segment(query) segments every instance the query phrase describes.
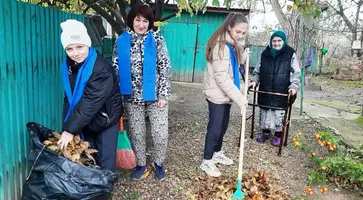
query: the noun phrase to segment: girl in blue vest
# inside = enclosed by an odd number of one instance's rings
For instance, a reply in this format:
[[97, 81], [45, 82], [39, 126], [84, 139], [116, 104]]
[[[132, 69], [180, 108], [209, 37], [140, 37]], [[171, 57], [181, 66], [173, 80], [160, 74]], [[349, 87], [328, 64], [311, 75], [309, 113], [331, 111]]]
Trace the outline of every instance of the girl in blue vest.
[[92, 147], [98, 150], [99, 159], [97, 159], [98, 164], [104, 169], [115, 171], [117, 141], [118, 129], [118, 123], [123, 111], [122, 106], [122, 99], [119, 90], [119, 83], [115, 72], [111, 64], [99, 54], [91, 46], [91, 40], [83, 23], [75, 20], [67, 20], [61, 24], [62, 32], [61, 37], [61, 41], [67, 55], [65, 58], [61, 69], [65, 94], [63, 110], [63, 131], [60, 139], [58, 143], [61, 149], [65, 149], [70, 141], [72, 141], [74, 136], [79, 134], [82, 138], [90, 143]]
[[225, 155], [222, 149], [223, 139], [228, 127], [231, 105], [233, 103], [237, 104], [242, 114], [248, 103], [245, 95], [241, 94], [240, 87], [239, 65], [244, 63], [248, 55], [248, 48], [243, 54], [243, 49], [241, 43], [245, 38], [248, 28], [248, 22], [245, 15], [238, 13], [230, 13], [227, 17], [225, 21], [213, 34], [208, 41], [206, 49], [206, 53], [207, 67], [204, 76], [204, 93], [207, 100], [209, 112], [209, 120], [207, 128], [207, 132], [205, 141], [204, 158], [200, 167], [208, 175], [214, 177], [218, 177], [222, 174], [215, 164], [232, 165], [234, 161]]
[[[300, 88], [300, 67], [294, 49], [287, 44], [287, 39], [286, 34], [282, 31], [276, 31], [271, 36], [269, 46], [261, 53], [260, 65], [255, 68], [253, 72], [253, 76], [251, 80], [250, 86], [255, 88], [258, 83], [259, 85], [259, 90], [264, 91], [278, 93], [285, 93], [283, 94], [291, 93], [292, 97], [292, 100], [296, 99], [297, 90]], [[274, 134], [274, 137], [272, 141], [272, 145], [279, 146], [281, 141], [280, 138], [283, 128], [283, 123], [285, 111], [283, 108], [287, 108], [287, 97], [267, 94], [258, 94], [258, 103], [260, 106], [260, 125], [261, 131], [256, 139], [259, 142], [264, 142], [270, 139], [271, 135]]]
[[127, 17], [127, 27], [124, 33], [117, 39], [114, 50], [113, 64], [119, 76], [121, 93], [124, 99], [126, 116], [128, 119], [128, 124], [131, 143], [136, 156], [137, 166], [130, 176], [134, 180], [140, 180], [147, 171], [146, 154], [146, 134], [145, 113], [148, 114], [151, 124], [151, 132], [153, 139], [155, 156], [153, 166], [154, 166], [156, 179], [160, 180], [164, 180], [166, 176], [164, 164], [166, 154], [168, 139], [168, 99], [170, 95], [171, 87], [171, 67], [166, 44], [162, 36], [158, 33], [153, 31], [153, 25], [154, 21], [151, 6], [144, 4], [136, 4], [131, 9]]

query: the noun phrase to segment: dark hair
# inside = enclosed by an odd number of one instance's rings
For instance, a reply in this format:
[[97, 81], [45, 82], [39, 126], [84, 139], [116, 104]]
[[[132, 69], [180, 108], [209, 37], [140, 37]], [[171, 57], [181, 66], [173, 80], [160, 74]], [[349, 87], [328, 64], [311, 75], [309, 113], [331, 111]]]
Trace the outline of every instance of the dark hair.
[[149, 25], [148, 30], [152, 29], [154, 26], [154, 18], [152, 9], [149, 5], [145, 4], [136, 4], [134, 5], [133, 5], [127, 16], [127, 24], [130, 29], [134, 31], [133, 26], [133, 22], [135, 17], [138, 16], [142, 16], [148, 20], [149, 21]]
[[[245, 15], [241, 13], [239, 13], [231, 12], [227, 17], [223, 24], [215, 31], [209, 39], [207, 45], [206, 50], [206, 54], [205, 56], [207, 61], [210, 62], [213, 60], [212, 56], [213, 52], [212, 54], [213, 49], [217, 42], [224, 44], [226, 41], [226, 35], [229, 31], [229, 27], [233, 28], [236, 24], [243, 23], [248, 23], [248, 21]], [[224, 50], [225, 45], [219, 45], [219, 54], [221, 55]], [[235, 50], [236, 54], [239, 55], [242, 50], [243, 49], [241, 49], [237, 47]], [[238, 56], [237, 57], [240, 64], [240, 56]]]

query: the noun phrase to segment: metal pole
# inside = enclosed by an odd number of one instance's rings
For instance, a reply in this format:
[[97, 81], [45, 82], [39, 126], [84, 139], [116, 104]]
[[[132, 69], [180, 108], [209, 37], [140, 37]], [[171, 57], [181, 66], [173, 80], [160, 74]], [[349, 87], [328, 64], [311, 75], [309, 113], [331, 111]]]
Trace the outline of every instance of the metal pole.
[[[320, 53], [320, 61], [319, 74], [320, 76], [322, 73], [323, 59], [323, 55], [321, 51]], [[322, 48], [323, 50], [324, 48], [324, 42]]]
[[305, 40], [303, 40], [303, 44], [302, 47], [303, 45], [302, 49], [303, 47], [302, 54], [302, 58], [301, 56], [302, 61], [301, 64], [302, 62], [301, 75], [301, 94], [300, 111], [300, 116], [304, 115], [303, 114], [303, 106], [304, 92], [305, 76], [304, 78], [305, 74], [305, 62], [304, 64], [305, 58]]

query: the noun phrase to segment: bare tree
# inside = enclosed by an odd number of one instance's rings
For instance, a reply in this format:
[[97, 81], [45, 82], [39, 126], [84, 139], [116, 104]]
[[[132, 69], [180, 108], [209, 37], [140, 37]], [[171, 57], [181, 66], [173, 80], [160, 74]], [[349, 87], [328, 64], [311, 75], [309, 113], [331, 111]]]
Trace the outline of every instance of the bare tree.
[[305, 52], [311, 44], [317, 33], [316, 29], [313, 28], [316, 24], [314, 18], [304, 17], [299, 11], [292, 10], [290, 14], [285, 15], [281, 6], [278, 0], [270, 0], [271, 5], [276, 16], [281, 26], [288, 36], [288, 41], [289, 45], [293, 47], [297, 53], [297, 56], [299, 60], [302, 58], [302, 53], [304, 52], [303, 47], [303, 40], [306, 43], [305, 48]]
[[[354, 15], [352, 16], [354, 17], [349, 18], [346, 13], [347, 7], [344, 6], [341, 0], [335, 0], [338, 2], [335, 4], [328, 2], [328, 3], [331, 9], [333, 9], [343, 20], [346, 26], [348, 27], [352, 34], [351, 40], [354, 41], [354, 40], [358, 40], [359, 22], [360, 18], [361, 8], [363, 4], [363, 0], [351, 0], [351, 4], [352, 3], [356, 6]], [[361, 36], [361, 42], [363, 37], [363, 36]], [[363, 29], [359, 30], [363, 32]]]

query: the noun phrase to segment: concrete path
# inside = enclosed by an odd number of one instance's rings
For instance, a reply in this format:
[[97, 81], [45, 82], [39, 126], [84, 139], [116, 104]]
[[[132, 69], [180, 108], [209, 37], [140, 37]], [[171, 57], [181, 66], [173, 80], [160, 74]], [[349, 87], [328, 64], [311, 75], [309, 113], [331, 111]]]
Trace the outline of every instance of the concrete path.
[[335, 130], [336, 134], [340, 135], [345, 143], [349, 146], [354, 148], [358, 148], [363, 145], [363, 127], [353, 121], [361, 115], [346, 112], [341, 110], [343, 109], [329, 107], [310, 102], [309, 103], [309, 99], [305, 99], [303, 106], [303, 116], [300, 116], [300, 99], [297, 99], [294, 105], [293, 112], [294, 118], [311, 117], [317, 120], [325, 126]]

